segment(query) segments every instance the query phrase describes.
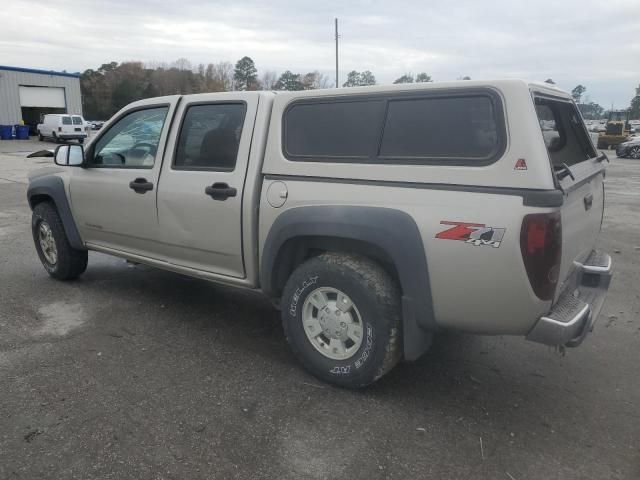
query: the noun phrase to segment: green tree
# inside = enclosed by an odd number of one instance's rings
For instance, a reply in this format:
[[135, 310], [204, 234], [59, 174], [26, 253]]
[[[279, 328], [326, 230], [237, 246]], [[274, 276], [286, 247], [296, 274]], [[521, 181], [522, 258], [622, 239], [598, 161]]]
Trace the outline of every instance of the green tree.
[[636, 94], [631, 101], [630, 106], [629, 119], [640, 119], [640, 84], [636, 89]]
[[257, 77], [257, 70], [254, 62], [250, 57], [246, 56], [237, 61], [234, 71], [235, 90], [250, 90], [254, 89], [258, 86]]
[[581, 98], [585, 91], [586, 91], [586, 87], [582, 85], [578, 85], [572, 90], [571, 94], [575, 102], [578, 104], [581, 102]]
[[376, 81], [375, 77], [370, 71], [358, 72], [354, 70], [348, 73], [347, 80], [343, 85], [343, 87], [366, 86], [375, 85]]
[[433, 82], [432, 77], [424, 72], [421, 72], [416, 76], [415, 81], [417, 83], [422, 83]]
[[288, 70], [280, 76], [274, 87], [275, 90], [279, 90], [296, 91], [303, 90], [304, 86], [301, 80], [300, 74], [295, 74]]
[[404, 74], [393, 82], [394, 84], [398, 84], [413, 83], [414, 81], [414, 77], [410, 74]]

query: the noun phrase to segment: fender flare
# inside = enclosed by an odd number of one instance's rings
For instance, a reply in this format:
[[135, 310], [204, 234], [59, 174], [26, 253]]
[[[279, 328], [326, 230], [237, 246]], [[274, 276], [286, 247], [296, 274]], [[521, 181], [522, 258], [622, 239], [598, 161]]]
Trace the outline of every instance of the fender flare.
[[430, 345], [433, 334], [438, 328], [434, 315], [427, 261], [421, 235], [415, 222], [410, 215], [399, 210], [381, 207], [345, 206], [308, 206], [292, 208], [279, 215], [271, 227], [263, 248], [261, 264], [261, 288], [268, 295], [274, 297], [279, 295], [275, 283], [275, 274], [280, 250], [286, 242], [297, 237], [331, 237], [356, 240], [371, 244], [383, 250], [393, 262], [397, 272], [403, 293], [402, 302], [404, 353], [406, 360], [415, 360], [427, 350]]
[[27, 191], [27, 196], [30, 208], [33, 210], [37, 204], [42, 202], [37, 198], [47, 197], [53, 202], [60, 216], [69, 243], [74, 249], [83, 250], [87, 250], [78, 231], [74, 220], [71, 211], [67, 197], [63, 180], [59, 177], [54, 175], [47, 175], [30, 181]]

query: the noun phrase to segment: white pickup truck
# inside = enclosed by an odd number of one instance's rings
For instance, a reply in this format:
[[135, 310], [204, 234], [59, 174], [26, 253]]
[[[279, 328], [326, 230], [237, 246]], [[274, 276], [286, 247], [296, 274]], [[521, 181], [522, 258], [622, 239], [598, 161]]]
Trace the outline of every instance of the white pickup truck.
[[496, 335], [518, 335], [550, 346], [577, 346], [591, 329], [603, 305], [611, 277], [611, 258], [594, 247], [603, 220], [605, 156], [599, 156], [570, 95], [548, 85], [511, 80], [385, 86], [294, 92], [230, 92], [156, 98], [135, 102], [117, 113], [87, 145], [62, 145], [55, 151], [55, 165], [32, 174], [28, 190], [35, 247], [48, 274], [65, 281], [79, 276], [87, 268], [87, 249], [215, 282], [262, 291], [281, 309], [286, 336], [297, 357], [316, 376], [341, 386], [360, 387], [376, 381], [401, 359], [414, 360], [426, 351], [437, 331], [450, 330]]

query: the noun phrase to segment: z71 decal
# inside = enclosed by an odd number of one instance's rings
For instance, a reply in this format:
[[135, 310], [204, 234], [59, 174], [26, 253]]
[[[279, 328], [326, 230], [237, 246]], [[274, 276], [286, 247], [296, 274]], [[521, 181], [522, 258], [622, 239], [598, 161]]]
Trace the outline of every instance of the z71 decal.
[[500, 246], [506, 230], [505, 228], [497, 228], [486, 226], [485, 224], [445, 221], [441, 221], [441, 225], [450, 225], [451, 227], [436, 234], [435, 238], [449, 240], [456, 240], [477, 246], [484, 245], [490, 246], [497, 248]]

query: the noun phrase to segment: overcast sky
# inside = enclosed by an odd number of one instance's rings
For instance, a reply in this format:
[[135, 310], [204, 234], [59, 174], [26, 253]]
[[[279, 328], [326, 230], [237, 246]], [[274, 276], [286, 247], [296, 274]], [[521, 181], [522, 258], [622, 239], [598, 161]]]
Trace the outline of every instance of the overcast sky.
[[337, 1], [249, 0], [80, 0], [30, 1], [6, 0], [0, 9], [0, 64], [76, 72], [97, 67], [106, 62], [131, 60], [171, 62], [183, 56], [194, 64], [236, 60], [245, 55], [252, 57], [261, 73], [266, 70], [304, 72], [317, 69], [334, 79], [333, 18], [340, 18], [340, 83], [350, 70], [372, 70], [379, 83], [388, 83], [405, 73], [427, 72], [436, 80], [452, 80], [467, 75], [475, 79], [518, 77], [535, 80], [554, 79], [561, 88], [570, 90], [579, 83], [586, 86], [589, 99], [607, 107], [627, 107], [640, 81], [640, 0], [540, 0], [536, 1], [504, 0], [394, 0], [380, 1], [346, 0]]

